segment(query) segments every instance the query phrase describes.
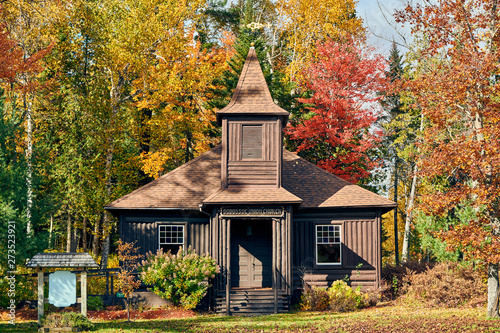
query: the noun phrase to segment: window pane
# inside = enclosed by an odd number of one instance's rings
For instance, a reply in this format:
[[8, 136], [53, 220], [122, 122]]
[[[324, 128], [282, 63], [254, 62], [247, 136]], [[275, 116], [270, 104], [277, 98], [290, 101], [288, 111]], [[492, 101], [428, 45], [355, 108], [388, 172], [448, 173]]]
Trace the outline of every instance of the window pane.
[[340, 241], [340, 226], [336, 225], [326, 225], [328, 226], [317, 225], [316, 228], [316, 242], [319, 244], [326, 244], [339, 243]]
[[163, 248], [162, 245], [166, 245], [175, 244], [176, 252], [178, 248], [178, 245], [183, 245], [184, 236], [184, 226], [163, 225], [159, 226], [159, 239], [160, 247]]
[[340, 263], [340, 244], [318, 244], [317, 247], [317, 262], [321, 264], [322, 263]]
[[178, 254], [177, 253], [182, 245], [173, 245], [163, 244], [159, 247], [164, 251], [162, 252], [167, 253], [169, 251], [174, 254]]

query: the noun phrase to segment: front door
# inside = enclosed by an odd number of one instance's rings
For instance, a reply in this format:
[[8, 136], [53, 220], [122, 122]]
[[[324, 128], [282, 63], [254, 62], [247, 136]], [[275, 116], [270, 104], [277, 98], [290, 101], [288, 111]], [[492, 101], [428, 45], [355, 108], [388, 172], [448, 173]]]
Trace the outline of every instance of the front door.
[[232, 287], [239, 288], [265, 288], [272, 287], [271, 271], [272, 261], [272, 233], [271, 220], [240, 220], [236, 219], [231, 221], [231, 281]]

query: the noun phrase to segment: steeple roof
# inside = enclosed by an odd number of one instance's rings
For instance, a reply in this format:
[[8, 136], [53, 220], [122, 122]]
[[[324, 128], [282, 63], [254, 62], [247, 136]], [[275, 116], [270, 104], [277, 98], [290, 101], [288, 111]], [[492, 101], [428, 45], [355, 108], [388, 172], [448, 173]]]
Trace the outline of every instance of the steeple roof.
[[267, 115], [288, 116], [289, 113], [275, 104], [270, 93], [256, 54], [255, 48], [251, 47], [248, 54], [235, 91], [229, 104], [217, 113], [218, 121], [222, 115]]

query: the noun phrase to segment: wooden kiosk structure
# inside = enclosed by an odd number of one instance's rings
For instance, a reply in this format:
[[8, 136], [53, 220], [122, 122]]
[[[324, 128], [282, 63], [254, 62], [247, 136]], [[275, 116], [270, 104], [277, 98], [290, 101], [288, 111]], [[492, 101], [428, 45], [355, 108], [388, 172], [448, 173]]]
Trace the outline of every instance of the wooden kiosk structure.
[[254, 47], [249, 52], [236, 89], [229, 104], [217, 113], [217, 120], [222, 129], [222, 141], [220, 145], [161, 177], [109, 204], [105, 208], [119, 218], [120, 236], [123, 241], [136, 243], [142, 253], [155, 252], [159, 249], [177, 251], [180, 246], [192, 246], [199, 254], [208, 253], [216, 259], [222, 270], [213, 285], [211, 305], [220, 313], [253, 315], [288, 311], [291, 299], [299, 293], [303, 284], [329, 286], [333, 281], [349, 277], [351, 285], [365, 288], [378, 286], [381, 278], [381, 215], [397, 206], [393, 202], [325, 171], [283, 148], [282, 131], [288, 120], [289, 113], [274, 103], [265, 80]]
[[38, 324], [41, 325], [41, 319], [44, 313], [44, 303], [48, 303], [48, 298], [44, 298], [44, 274], [46, 268], [70, 268], [82, 270], [80, 274], [81, 290], [81, 297], [77, 297], [77, 303], [81, 303], [81, 313], [87, 317], [87, 273], [86, 269], [91, 268], [99, 268], [99, 266], [89, 253], [39, 253], [27, 262], [27, 268], [36, 268], [38, 275], [38, 302], [37, 306], [38, 310]]

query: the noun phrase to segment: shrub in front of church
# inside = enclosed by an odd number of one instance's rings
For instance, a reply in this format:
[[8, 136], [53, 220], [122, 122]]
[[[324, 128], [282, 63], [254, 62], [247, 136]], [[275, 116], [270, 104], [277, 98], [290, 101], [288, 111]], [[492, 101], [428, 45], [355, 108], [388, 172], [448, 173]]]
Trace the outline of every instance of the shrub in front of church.
[[72, 312], [52, 312], [42, 319], [42, 326], [49, 328], [65, 328], [67, 327], [78, 328], [82, 330], [87, 331], [94, 329], [94, 325], [87, 317], [80, 313]]
[[329, 297], [329, 306], [331, 310], [338, 312], [342, 312], [353, 311], [368, 306], [368, 302], [369, 296], [361, 292], [359, 285], [356, 289], [352, 289], [345, 281], [339, 280], [333, 283], [331, 287], [327, 290]]
[[369, 295], [365, 294], [360, 291], [360, 286], [353, 290], [345, 281], [339, 280], [334, 282], [330, 288], [311, 286], [307, 286], [302, 294], [301, 303], [301, 309], [306, 310], [323, 311], [328, 309], [337, 312], [342, 312], [353, 311], [357, 309], [363, 308], [369, 305]]
[[186, 309], [192, 309], [197, 306], [206, 293], [209, 286], [208, 279], [213, 278], [219, 273], [219, 269], [214, 259], [207, 255], [199, 256], [191, 247], [186, 251], [181, 248], [177, 254], [174, 254], [169, 251], [165, 253], [160, 249], [156, 254], [149, 253], [139, 267], [141, 274], [141, 280], [146, 284], [152, 286], [151, 290], [156, 294], [171, 301], [176, 305], [180, 305]]

